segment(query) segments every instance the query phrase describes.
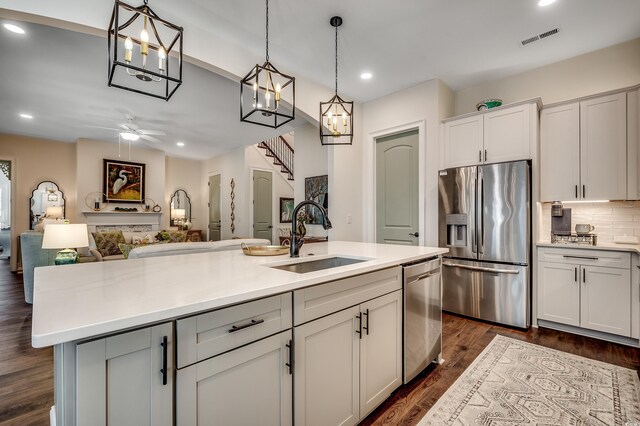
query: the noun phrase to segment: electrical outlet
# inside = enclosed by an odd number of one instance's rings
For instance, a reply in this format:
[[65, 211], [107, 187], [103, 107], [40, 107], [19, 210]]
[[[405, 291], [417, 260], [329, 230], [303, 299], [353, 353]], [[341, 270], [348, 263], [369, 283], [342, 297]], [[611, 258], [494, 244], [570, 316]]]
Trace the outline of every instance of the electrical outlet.
[[346, 221], [347, 219], [347, 224], [351, 224], [352, 220], [352, 216], [351, 214], [347, 214]]

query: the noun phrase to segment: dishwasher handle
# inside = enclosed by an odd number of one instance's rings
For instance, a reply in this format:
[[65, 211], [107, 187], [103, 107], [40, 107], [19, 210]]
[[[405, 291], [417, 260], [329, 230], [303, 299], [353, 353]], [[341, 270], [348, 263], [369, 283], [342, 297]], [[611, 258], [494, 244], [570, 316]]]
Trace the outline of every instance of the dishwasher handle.
[[461, 264], [453, 263], [443, 263], [443, 266], [450, 267], [456, 267], [460, 268], [474, 271], [494, 273], [511, 274], [519, 274], [519, 270], [503, 269], [497, 269], [485, 267], [481, 267]]
[[439, 269], [435, 269], [426, 273], [414, 276], [410, 276], [406, 278], [406, 283], [408, 284], [425, 279], [440, 273]]

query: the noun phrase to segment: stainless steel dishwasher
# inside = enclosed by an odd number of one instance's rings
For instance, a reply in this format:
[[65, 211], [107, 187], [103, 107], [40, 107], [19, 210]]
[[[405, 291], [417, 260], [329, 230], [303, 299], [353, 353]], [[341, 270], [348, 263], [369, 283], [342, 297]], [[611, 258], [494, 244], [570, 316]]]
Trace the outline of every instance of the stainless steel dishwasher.
[[404, 355], [403, 382], [407, 383], [423, 370], [432, 362], [441, 362], [442, 342], [442, 309], [441, 258], [429, 260], [403, 266], [403, 275], [404, 309], [403, 313], [404, 333], [403, 337]]

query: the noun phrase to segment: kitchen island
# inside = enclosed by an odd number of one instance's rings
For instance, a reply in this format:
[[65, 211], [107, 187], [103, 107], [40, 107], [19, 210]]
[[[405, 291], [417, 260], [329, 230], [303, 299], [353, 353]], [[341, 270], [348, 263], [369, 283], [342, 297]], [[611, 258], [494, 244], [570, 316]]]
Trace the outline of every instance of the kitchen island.
[[[294, 402], [296, 425], [329, 422], [356, 424], [401, 383], [402, 264], [440, 256], [447, 249], [333, 241], [303, 246], [300, 258], [244, 256], [241, 252], [219, 252], [36, 269], [32, 339], [34, 347], [55, 346], [55, 400], [57, 424], [210, 424], [211, 418], [224, 424], [232, 417], [238, 425], [259, 417], [267, 423], [292, 424]], [[362, 262], [299, 274], [272, 267], [332, 257], [355, 259]], [[319, 389], [312, 383], [336, 377], [335, 389]], [[334, 371], [326, 371], [321, 363], [348, 359], [349, 363], [336, 362]], [[337, 383], [349, 374], [348, 387]], [[325, 413], [332, 405], [339, 409]]]

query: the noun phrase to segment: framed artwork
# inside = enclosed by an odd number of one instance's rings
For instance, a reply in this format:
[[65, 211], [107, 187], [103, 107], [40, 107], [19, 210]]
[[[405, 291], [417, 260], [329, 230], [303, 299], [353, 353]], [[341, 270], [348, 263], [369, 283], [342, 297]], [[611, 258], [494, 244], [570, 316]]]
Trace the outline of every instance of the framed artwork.
[[294, 207], [294, 198], [280, 198], [280, 223], [292, 223], [292, 218]]
[[103, 159], [103, 190], [105, 201], [124, 203], [141, 203], [145, 198], [145, 164], [129, 162], [118, 160], [113, 160]]
[[[305, 200], [312, 200], [322, 205], [328, 212], [328, 175], [323, 175], [321, 176], [311, 177], [305, 178]], [[322, 218], [315, 207], [311, 206], [308, 206], [307, 211], [308, 219], [307, 223], [312, 224], [322, 224]]]

